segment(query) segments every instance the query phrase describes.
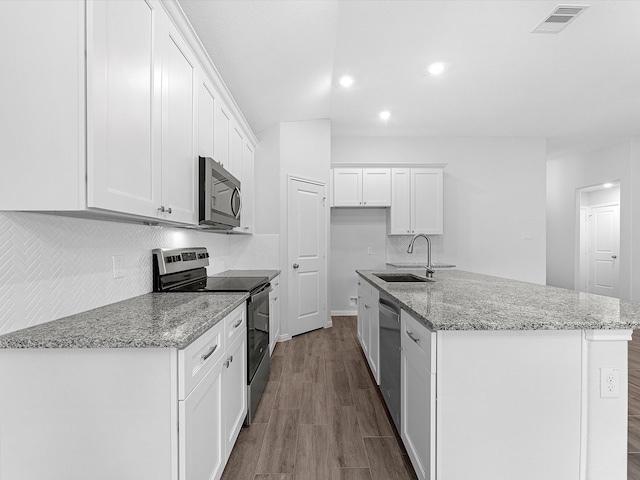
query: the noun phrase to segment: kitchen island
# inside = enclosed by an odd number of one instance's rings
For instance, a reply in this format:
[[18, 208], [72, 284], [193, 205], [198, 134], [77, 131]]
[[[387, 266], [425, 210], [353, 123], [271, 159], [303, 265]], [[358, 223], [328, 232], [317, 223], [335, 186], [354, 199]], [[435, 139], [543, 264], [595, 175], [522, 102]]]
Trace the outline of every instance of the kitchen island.
[[[376, 314], [370, 314], [380, 293], [396, 302], [401, 309], [402, 370], [401, 375], [401, 436], [419, 478], [443, 480], [489, 479], [494, 480], [566, 480], [571, 479], [626, 480], [627, 398], [627, 345], [633, 329], [640, 327], [640, 304], [617, 299], [455, 270], [437, 270], [432, 283], [394, 283], [381, 280], [370, 271], [357, 271], [368, 305], [367, 312], [359, 311], [359, 336], [373, 373], [384, 369], [375, 330]], [[415, 274], [424, 275], [425, 270], [413, 270]]]

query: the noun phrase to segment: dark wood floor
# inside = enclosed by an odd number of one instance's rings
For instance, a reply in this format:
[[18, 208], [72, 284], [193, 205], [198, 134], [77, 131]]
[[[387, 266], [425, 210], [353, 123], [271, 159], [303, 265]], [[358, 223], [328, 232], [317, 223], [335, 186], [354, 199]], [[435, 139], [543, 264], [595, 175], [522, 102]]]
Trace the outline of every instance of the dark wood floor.
[[407, 480], [416, 478], [407, 456], [395, 435], [363, 356], [356, 337], [356, 317], [333, 317], [333, 327], [314, 331], [278, 344], [271, 358], [271, 373], [252, 425], [242, 429], [223, 475], [222, 480]]
[[634, 331], [633, 339], [629, 344], [628, 366], [629, 372], [629, 394], [628, 413], [629, 417], [628, 428], [628, 480], [640, 480], [640, 331]]

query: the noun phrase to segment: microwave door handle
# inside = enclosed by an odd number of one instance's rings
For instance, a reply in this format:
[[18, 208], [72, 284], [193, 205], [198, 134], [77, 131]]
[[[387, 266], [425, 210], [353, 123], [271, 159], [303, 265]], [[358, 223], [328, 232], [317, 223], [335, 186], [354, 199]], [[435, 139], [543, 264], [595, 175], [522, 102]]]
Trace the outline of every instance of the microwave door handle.
[[[234, 216], [234, 218], [238, 218], [242, 208], [242, 204], [240, 192], [238, 188], [236, 187], [231, 197], [231, 207], [232, 213]], [[238, 208], [237, 213], [234, 209], [234, 197], [237, 197], [238, 201]]]

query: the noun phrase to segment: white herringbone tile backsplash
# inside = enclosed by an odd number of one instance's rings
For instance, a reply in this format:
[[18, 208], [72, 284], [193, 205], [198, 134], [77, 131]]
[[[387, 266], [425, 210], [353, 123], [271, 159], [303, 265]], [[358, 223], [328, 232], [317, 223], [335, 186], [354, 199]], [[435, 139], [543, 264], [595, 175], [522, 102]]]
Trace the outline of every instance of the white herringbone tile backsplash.
[[[278, 269], [278, 235], [229, 235], [166, 227], [158, 227], [30, 213], [0, 212], [0, 334], [35, 325], [150, 292], [152, 288], [152, 249], [200, 246], [207, 247], [211, 256], [209, 275], [228, 269]], [[112, 255], [123, 255], [125, 274], [121, 279], [113, 279]]]

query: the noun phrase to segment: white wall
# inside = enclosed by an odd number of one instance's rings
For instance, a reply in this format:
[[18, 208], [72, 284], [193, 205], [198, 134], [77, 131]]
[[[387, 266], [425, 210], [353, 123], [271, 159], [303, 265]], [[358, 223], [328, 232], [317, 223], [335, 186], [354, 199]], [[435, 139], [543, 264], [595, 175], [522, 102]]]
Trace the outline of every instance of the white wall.
[[579, 280], [575, 266], [579, 260], [579, 225], [577, 215], [579, 199], [577, 189], [600, 184], [610, 181], [620, 180], [620, 296], [625, 299], [640, 300], [640, 273], [636, 273], [634, 278], [633, 272], [640, 272], [640, 254], [633, 256], [632, 239], [640, 239], [640, 145], [640, 138], [631, 138], [605, 148], [564, 158], [548, 160], [547, 172], [547, 283], [550, 285], [573, 289]]
[[[544, 138], [439, 138], [416, 137], [332, 137], [332, 165], [337, 166], [342, 163], [446, 163], [444, 182], [444, 235], [434, 241], [434, 261], [456, 263], [459, 269], [538, 283], [545, 283], [545, 197], [546, 143]], [[353, 275], [346, 267], [332, 272], [332, 281]], [[350, 234], [348, 227], [343, 228], [344, 235], [356, 234], [358, 226], [354, 225]], [[408, 243], [408, 239], [390, 241], [390, 246]], [[332, 307], [338, 310], [343, 300], [334, 299]], [[532, 234], [532, 240], [522, 240], [524, 231]], [[333, 246], [332, 255], [341, 254]]]
[[261, 234], [280, 234], [280, 213], [279, 209], [280, 193], [279, 185], [280, 173], [280, 126], [277, 125], [258, 134], [259, 143], [255, 151], [254, 164], [254, 232]]
[[[386, 268], [386, 209], [380, 208], [332, 208], [331, 213], [331, 243], [330, 270], [332, 274], [329, 283], [332, 301], [331, 310], [333, 315], [357, 314], [357, 305], [349, 305], [349, 297], [357, 297], [357, 277], [355, 273], [355, 269], [373, 270]], [[367, 253], [370, 246], [372, 253]]]
[[[101, 221], [31, 213], [0, 212], [0, 334], [6, 333], [144, 294], [152, 291], [152, 249], [200, 246], [207, 247], [211, 256], [209, 274], [217, 273], [227, 269], [278, 268], [278, 248], [277, 235], [261, 235], [247, 236], [197, 232], [193, 230]], [[114, 279], [112, 271], [112, 255], [123, 255], [125, 278]]]

